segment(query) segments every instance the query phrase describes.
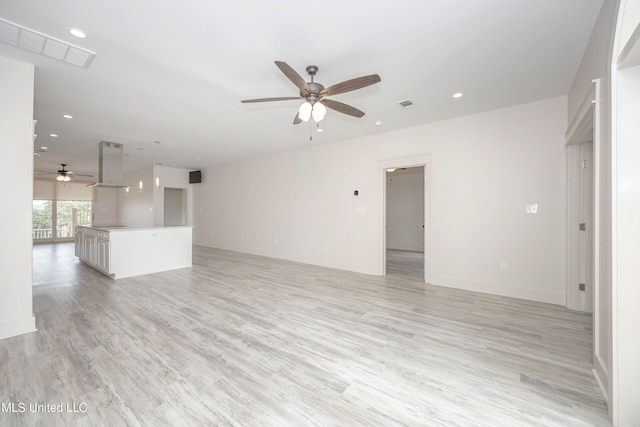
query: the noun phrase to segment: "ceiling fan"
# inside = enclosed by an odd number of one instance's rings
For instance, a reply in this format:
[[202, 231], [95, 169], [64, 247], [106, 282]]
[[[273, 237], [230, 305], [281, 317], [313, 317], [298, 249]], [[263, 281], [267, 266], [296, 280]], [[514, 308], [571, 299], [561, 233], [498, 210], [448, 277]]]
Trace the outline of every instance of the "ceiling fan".
[[95, 175], [87, 174], [81, 174], [83, 173], [74, 174], [74, 172], [65, 169], [67, 165], [65, 164], [61, 164], [62, 168], [56, 172], [40, 170], [36, 170], [36, 172], [53, 174], [57, 174], [56, 180], [63, 182], [67, 182], [70, 181], [71, 177], [74, 176], [92, 177]]
[[339, 94], [355, 90], [366, 87], [381, 81], [380, 75], [374, 74], [360, 77], [344, 81], [326, 88], [321, 84], [314, 81], [314, 77], [318, 71], [318, 66], [312, 65], [305, 68], [311, 78], [311, 82], [306, 82], [293, 68], [283, 61], [275, 61], [276, 66], [284, 73], [286, 77], [298, 87], [300, 95], [296, 97], [279, 97], [252, 99], [242, 100], [241, 103], [248, 103], [278, 101], [289, 100], [302, 100], [306, 101], [300, 107], [294, 118], [293, 124], [297, 124], [308, 121], [310, 117], [313, 117], [314, 121], [318, 122], [323, 119], [327, 108], [355, 117], [362, 117], [365, 113], [351, 106], [325, 97]]

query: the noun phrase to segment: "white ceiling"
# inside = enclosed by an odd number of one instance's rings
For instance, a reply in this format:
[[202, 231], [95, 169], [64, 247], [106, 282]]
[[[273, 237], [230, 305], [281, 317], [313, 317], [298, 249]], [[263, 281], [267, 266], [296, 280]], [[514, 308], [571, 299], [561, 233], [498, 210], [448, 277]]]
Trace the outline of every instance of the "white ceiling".
[[[77, 0], [1, 0], [1, 18], [98, 53], [86, 69], [0, 43], [0, 55], [35, 64], [35, 113], [37, 138], [33, 149], [46, 145], [50, 151], [35, 157], [36, 169], [57, 170], [62, 162], [75, 172], [97, 173], [98, 143], [103, 140], [124, 143], [127, 171], [159, 162], [165, 165], [195, 169], [208, 165], [368, 135], [474, 113], [567, 94], [594, 25], [603, 0], [331, 0], [304, 2], [290, 0], [264, 1]], [[274, 66], [274, 59], [287, 62], [306, 79], [305, 66], [313, 64], [320, 68], [315, 80], [327, 86], [359, 76], [378, 73], [383, 81], [375, 85], [332, 97], [366, 112], [363, 118], [355, 118], [330, 110], [322, 123], [324, 133], [315, 133], [312, 124], [291, 125], [300, 102], [296, 100], [242, 105], [240, 99], [299, 95], [296, 87]], [[66, 32], [68, 27], [82, 28], [89, 36], [79, 40]], [[417, 106], [403, 110], [396, 102], [410, 98]], [[453, 92], [464, 92], [463, 98], [452, 99]], [[73, 119], [63, 119], [62, 114], [73, 114]]]

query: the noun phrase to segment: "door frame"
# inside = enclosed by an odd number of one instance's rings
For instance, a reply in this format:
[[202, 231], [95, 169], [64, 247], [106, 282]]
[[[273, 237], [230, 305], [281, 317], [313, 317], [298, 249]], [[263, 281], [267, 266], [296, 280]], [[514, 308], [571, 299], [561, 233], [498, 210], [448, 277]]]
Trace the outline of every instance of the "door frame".
[[395, 168], [423, 167], [424, 171], [424, 267], [424, 282], [428, 284], [431, 280], [431, 263], [432, 203], [432, 157], [430, 153], [425, 155], [384, 160], [378, 162], [379, 187], [379, 204], [380, 208], [378, 230], [379, 266], [378, 270], [380, 275], [386, 275], [386, 169]]

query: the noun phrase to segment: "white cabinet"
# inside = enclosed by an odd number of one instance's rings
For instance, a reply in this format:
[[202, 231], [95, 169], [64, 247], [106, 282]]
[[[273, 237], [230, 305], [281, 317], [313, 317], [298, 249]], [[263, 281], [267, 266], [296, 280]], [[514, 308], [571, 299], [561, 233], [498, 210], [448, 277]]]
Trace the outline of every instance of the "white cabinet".
[[83, 258], [84, 248], [84, 237], [85, 233], [83, 228], [77, 228], [75, 231], [75, 256], [79, 258]]
[[96, 236], [89, 233], [85, 233], [84, 241], [83, 246], [83, 254], [81, 257], [82, 260], [90, 264], [95, 264], [96, 260], [96, 244], [97, 240]]
[[96, 269], [109, 275], [111, 274], [111, 258], [109, 232], [87, 227], [77, 227], [76, 231], [75, 246], [75, 255], [83, 262]]
[[110, 240], [99, 237], [96, 242], [97, 246], [96, 257], [97, 255], [96, 263], [96, 267], [102, 271], [108, 274], [110, 273]]
[[192, 267], [192, 227], [186, 226], [139, 228], [140, 229], [114, 226], [94, 227], [77, 226], [76, 231], [76, 254], [82, 262], [114, 279], [117, 279], [183, 268]]

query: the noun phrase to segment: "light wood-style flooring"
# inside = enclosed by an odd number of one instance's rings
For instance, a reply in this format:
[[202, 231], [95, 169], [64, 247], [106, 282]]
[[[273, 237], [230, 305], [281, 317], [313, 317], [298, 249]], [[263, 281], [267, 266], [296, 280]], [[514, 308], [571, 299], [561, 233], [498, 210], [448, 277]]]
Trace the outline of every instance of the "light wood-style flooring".
[[[591, 373], [591, 316], [551, 305], [438, 287], [422, 283], [419, 278], [392, 274], [378, 277], [195, 246], [193, 268], [114, 281], [76, 261], [71, 244], [34, 246], [34, 308], [39, 332], [0, 340], [0, 426], [10, 426], [382, 426], [610, 426], [605, 403]], [[29, 411], [33, 403], [65, 406], [63, 413]], [[22, 402], [26, 412], [10, 413], [11, 403], [17, 409]], [[69, 404], [79, 412], [66, 412]]]

